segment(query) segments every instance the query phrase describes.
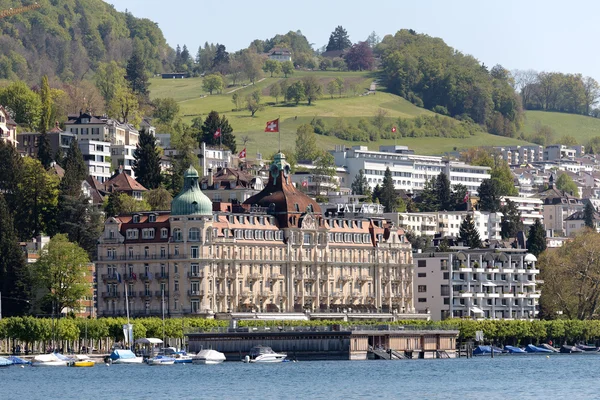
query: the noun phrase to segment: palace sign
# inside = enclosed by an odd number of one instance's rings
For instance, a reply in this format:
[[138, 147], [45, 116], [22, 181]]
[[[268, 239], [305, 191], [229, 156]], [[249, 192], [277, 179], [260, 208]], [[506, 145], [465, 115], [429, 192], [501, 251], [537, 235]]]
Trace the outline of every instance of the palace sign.
[[383, 214], [384, 210], [384, 206], [380, 204], [376, 204], [370, 203], [372, 204], [337, 204], [337, 212], [340, 213], [369, 214]]

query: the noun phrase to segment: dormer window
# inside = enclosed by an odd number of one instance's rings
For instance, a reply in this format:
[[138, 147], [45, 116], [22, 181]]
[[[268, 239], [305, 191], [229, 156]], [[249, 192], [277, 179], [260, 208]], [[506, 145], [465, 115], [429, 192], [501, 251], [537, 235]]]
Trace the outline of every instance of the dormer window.
[[156, 215], [152, 214], [149, 217], [149, 222], [156, 222]]
[[133, 223], [139, 223], [140, 221], [140, 216], [138, 215], [134, 215], [133, 218]]

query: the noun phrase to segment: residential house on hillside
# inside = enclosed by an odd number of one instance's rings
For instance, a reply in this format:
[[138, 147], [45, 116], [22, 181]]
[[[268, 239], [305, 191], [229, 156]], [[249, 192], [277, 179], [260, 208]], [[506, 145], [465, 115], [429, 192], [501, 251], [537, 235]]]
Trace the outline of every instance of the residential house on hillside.
[[292, 61], [292, 53], [290, 49], [286, 48], [279, 47], [275, 47], [268, 52], [268, 57], [269, 59], [279, 61], [279, 62]]
[[[49, 141], [52, 155], [54, 155], [58, 152], [59, 148], [65, 156], [75, 135], [67, 131], [63, 131], [57, 121], [55, 124], [54, 128], [48, 131], [46, 135]], [[36, 132], [17, 133], [18, 143], [17, 149], [22, 155], [26, 155], [33, 158], [37, 157], [38, 149], [38, 142], [40, 134], [42, 133]]]
[[16, 147], [17, 145], [17, 138], [16, 131], [17, 125], [12, 119], [9, 114], [4, 107], [0, 105], [0, 140], [11, 144]]
[[113, 193], [123, 193], [128, 195], [134, 198], [134, 199], [141, 200], [144, 192], [149, 190], [146, 188], [129, 175], [120, 171], [103, 184], [104, 191], [108, 194]]
[[543, 202], [544, 228], [562, 233], [566, 232], [565, 220], [570, 215], [574, 214], [575, 212], [583, 210], [583, 204], [581, 200], [563, 191], [554, 188], [553, 179], [550, 179], [550, 188], [542, 192], [538, 193], [535, 197], [540, 198]]
[[264, 188], [264, 181], [259, 177], [253, 176], [244, 170], [229, 168], [218, 168], [215, 173], [212, 169], [208, 169], [207, 173], [201, 181], [200, 186], [206, 196], [214, 202], [228, 202], [234, 204], [240, 204], [259, 192]]
[[[585, 228], [585, 213], [583, 209], [574, 213], [566, 218], [565, 222], [566, 228], [566, 237], [573, 237], [578, 233]], [[594, 229], [598, 232], [600, 232], [600, 213], [594, 210], [593, 217], [594, 225]]]

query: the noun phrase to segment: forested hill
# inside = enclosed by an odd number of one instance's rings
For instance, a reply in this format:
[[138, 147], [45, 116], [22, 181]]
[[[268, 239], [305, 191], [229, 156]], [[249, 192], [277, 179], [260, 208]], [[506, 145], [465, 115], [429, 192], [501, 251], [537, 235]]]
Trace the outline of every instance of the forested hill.
[[[38, 82], [43, 74], [68, 82], [81, 80], [101, 62], [116, 61], [122, 66], [136, 50], [143, 57], [149, 73], [159, 72], [170, 69], [169, 59], [173, 57], [173, 50], [168, 46], [161, 30], [155, 23], [147, 19], [136, 18], [129, 13], [117, 12], [113, 6], [101, 0], [36, 0], [42, 8], [5, 18], [0, 19], [0, 79], [20, 79], [30, 82]], [[0, 11], [30, 5], [36, 2], [28, 0], [0, 0]]]

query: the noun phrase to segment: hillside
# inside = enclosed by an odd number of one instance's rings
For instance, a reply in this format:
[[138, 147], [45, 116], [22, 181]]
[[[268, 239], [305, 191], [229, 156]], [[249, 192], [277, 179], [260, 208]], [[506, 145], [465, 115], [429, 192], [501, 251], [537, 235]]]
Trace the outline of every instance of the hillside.
[[522, 130], [526, 135], [530, 135], [534, 134], [539, 126], [549, 126], [555, 133], [554, 140], [557, 140], [566, 135], [573, 136], [579, 144], [586, 144], [592, 138], [600, 135], [600, 119], [582, 115], [541, 111], [526, 111], [525, 116], [525, 122]]
[[[396, 125], [398, 118], [412, 119], [421, 115], [432, 116], [437, 114], [416, 106], [399, 96], [381, 91], [369, 96], [355, 96], [347, 93], [341, 98], [327, 94], [310, 106], [303, 102], [296, 106], [285, 105], [281, 104], [268, 106], [253, 118], [247, 110], [233, 111], [231, 88], [224, 90], [222, 94], [208, 96], [202, 88], [202, 78], [191, 78], [183, 80], [166, 80], [153, 78], [150, 87], [152, 98], [165, 97], [172, 97], [178, 101], [185, 122], [190, 123], [194, 117], [205, 117], [212, 109], [227, 116], [234, 130], [240, 149], [242, 136], [248, 136], [250, 140], [247, 146], [249, 157], [254, 157], [258, 150], [265, 158], [278, 149], [278, 135], [264, 132], [265, 122], [279, 117], [281, 121], [281, 132], [282, 150], [294, 149], [296, 128], [301, 124], [308, 123], [315, 118], [321, 118], [327, 125], [332, 125], [341, 119], [350, 124], [356, 125], [360, 119], [370, 119], [381, 110], [386, 111], [386, 122], [390, 125]], [[383, 139], [367, 142], [345, 141], [333, 136], [317, 135], [318, 143], [322, 148], [331, 149], [337, 144], [354, 145], [365, 145], [375, 150], [379, 145], [399, 144], [408, 146], [420, 154], [441, 154], [459, 148], [490, 145], [513, 145], [526, 143], [520, 140], [493, 135], [480, 131], [466, 138], [410, 137], [395, 139]], [[298, 72], [290, 79], [296, 79], [308, 74], [314, 75], [322, 82], [338, 76], [359, 86], [358, 94], [366, 91], [373, 80], [369, 73], [361, 72], [313, 71], [315, 72]], [[253, 86], [238, 88], [237, 92], [243, 97], [258, 89], [262, 94], [262, 103], [275, 103], [275, 98], [268, 96], [268, 88], [283, 78], [266, 78]]]
[[[89, 78], [90, 72], [95, 70], [98, 63], [114, 60], [123, 65], [135, 49], [142, 54], [149, 72], [161, 72], [168, 64], [173, 51], [167, 44], [162, 32], [154, 22], [116, 11], [113, 6], [101, 0], [36, 0], [41, 5], [40, 9], [0, 19], [0, 79], [21, 79], [31, 83], [38, 83], [42, 75], [46, 74], [51, 78], [55, 77], [66, 82]], [[29, 5], [35, 2], [30, 0], [0, 0], [0, 10]]]

